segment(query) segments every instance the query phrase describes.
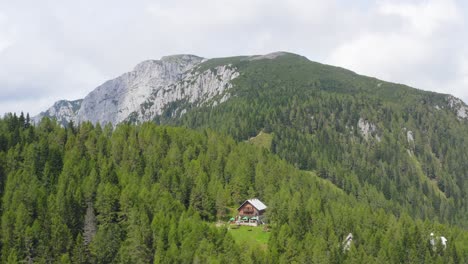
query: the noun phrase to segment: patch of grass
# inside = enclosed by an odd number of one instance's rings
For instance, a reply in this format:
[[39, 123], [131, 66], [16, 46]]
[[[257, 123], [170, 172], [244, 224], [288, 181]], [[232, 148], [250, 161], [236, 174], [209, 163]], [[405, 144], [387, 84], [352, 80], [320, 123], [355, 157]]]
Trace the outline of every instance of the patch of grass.
[[229, 231], [236, 242], [240, 245], [247, 245], [258, 246], [261, 248], [266, 250], [268, 242], [271, 232], [267, 232], [263, 231], [263, 226], [254, 227], [246, 226], [241, 226], [237, 229], [229, 229]]
[[439, 188], [436, 180], [432, 180], [427, 177], [422, 168], [422, 166], [418, 159], [417, 159], [415, 155], [408, 153], [410, 160], [413, 164], [416, 172], [416, 175], [420, 178], [420, 182], [425, 182], [425, 180], [428, 184], [428, 186], [432, 186], [432, 188], [435, 192], [440, 194], [440, 197], [447, 199], [447, 197], [445, 193]]
[[310, 175], [316, 179], [322, 186], [326, 186], [330, 189], [328, 190], [334, 193], [334, 194], [341, 195], [346, 195], [345, 191], [339, 187], [334, 184], [334, 183], [327, 179], [322, 179], [324, 178], [319, 177], [315, 171], [311, 171], [301, 170], [304, 172]]
[[273, 134], [269, 133], [264, 133], [266, 132], [261, 131], [257, 136], [249, 139], [249, 142], [254, 145], [257, 146], [265, 148], [269, 150], [271, 150], [271, 147], [273, 138]]

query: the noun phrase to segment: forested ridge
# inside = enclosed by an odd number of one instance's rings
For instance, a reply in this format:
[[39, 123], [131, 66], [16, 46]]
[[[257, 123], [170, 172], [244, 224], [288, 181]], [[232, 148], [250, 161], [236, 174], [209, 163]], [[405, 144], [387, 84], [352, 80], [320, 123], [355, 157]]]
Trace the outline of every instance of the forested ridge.
[[[293, 165], [267, 150], [207, 129], [196, 131], [147, 123], [140, 125], [121, 124], [115, 128], [84, 123], [63, 128], [47, 118], [35, 127], [31, 125], [27, 116], [6, 115], [0, 123], [1, 263], [31, 262], [36, 263], [380, 263], [468, 263], [468, 231], [456, 225], [438, 223], [429, 213], [424, 217], [414, 217], [410, 207], [393, 208], [398, 205], [373, 188], [351, 184], [353, 192], [318, 177], [314, 171], [304, 171], [297, 168], [308, 166]], [[226, 221], [230, 216], [226, 208], [236, 208], [243, 200], [257, 196], [268, 205], [267, 217], [272, 230], [267, 249], [237, 244], [225, 227], [214, 227], [213, 221], [219, 220]], [[434, 250], [428, 241], [430, 232], [449, 238], [446, 250], [439, 244]], [[317, 173], [336, 182], [331, 176], [336, 172], [329, 167], [321, 166]], [[343, 250], [343, 240], [350, 231], [355, 236], [349, 251]], [[275, 152], [281, 151], [276, 137]], [[390, 181], [389, 188], [395, 188]]]
[[[190, 108], [186, 102], [174, 103], [160, 116], [155, 119], [156, 123], [214, 130], [231, 136], [239, 142], [263, 132], [273, 135], [272, 151], [299, 169], [316, 171], [320, 177], [331, 181], [347, 193], [375, 203], [375, 209], [387, 204], [386, 209], [395, 213], [405, 212], [418, 219], [434, 219], [468, 228], [468, 119], [459, 114], [464, 103], [451, 96], [424, 91], [363, 76], [341, 68], [316, 63], [295, 54], [285, 54], [274, 59], [250, 60], [246, 57], [225, 58], [208, 60], [200, 66], [200, 71], [219, 65], [229, 65], [240, 72], [240, 76], [234, 80], [229, 100], [221, 104]], [[188, 107], [188, 111], [182, 115], [180, 111]]]

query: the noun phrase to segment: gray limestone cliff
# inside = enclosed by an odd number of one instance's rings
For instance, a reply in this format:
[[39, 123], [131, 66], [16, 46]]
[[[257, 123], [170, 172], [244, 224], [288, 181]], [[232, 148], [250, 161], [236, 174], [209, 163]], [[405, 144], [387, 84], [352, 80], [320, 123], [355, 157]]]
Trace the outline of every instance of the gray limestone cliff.
[[115, 79], [106, 82], [97, 88], [85, 97], [77, 116], [77, 122], [87, 121], [104, 124], [107, 123], [117, 124], [127, 119], [131, 113], [138, 111], [140, 107], [154, 92], [170, 85], [183, 78], [184, 74], [198, 64], [203, 61], [203, 58], [191, 55], [178, 55], [165, 57], [160, 60], [151, 60], [145, 61], [139, 64], [130, 72], [126, 73]]
[[83, 99], [72, 101], [62, 100], [58, 101], [51, 107], [45, 111], [32, 118], [33, 123], [38, 123], [41, 119], [45, 117], [54, 118], [63, 126], [65, 126], [71, 121], [75, 122], [77, 114], [81, 106]]
[[[209, 69], [202, 72], [192, 71], [182, 76], [178, 81], [166, 86], [155, 89], [145, 102], [141, 106], [138, 111], [134, 112], [132, 117], [140, 122], [150, 120], [156, 116], [162, 114], [164, 107], [171, 103], [181, 101], [198, 106], [208, 103], [211, 99], [215, 100], [212, 105], [224, 102], [230, 96], [225, 92], [232, 87], [231, 81], [240, 75], [236, 70], [229, 65], [222, 66], [218, 66], [213, 69]], [[180, 113], [184, 113], [186, 109], [178, 109]]]
[[451, 95], [448, 95], [447, 97], [447, 101], [449, 106], [455, 113], [460, 120], [463, 119], [468, 119], [468, 107], [462, 100]]
[[[58, 102], [47, 111], [38, 115], [33, 119], [38, 121], [44, 116], [54, 117], [65, 125], [68, 121], [80, 122], [87, 121], [103, 124], [111, 123], [115, 125], [124, 121], [129, 121], [139, 122], [152, 120], [159, 115], [173, 102], [184, 101], [192, 105], [198, 106], [209, 103], [215, 105], [224, 102], [229, 96], [227, 90], [232, 87], [231, 81], [239, 75], [235, 68], [229, 65], [224, 65], [198, 72], [198, 66], [207, 59], [192, 55], [174, 55], [164, 57], [159, 60], [149, 60], [141, 62], [131, 71], [111, 80], [107, 81], [92, 91], [82, 100], [75, 104], [69, 105], [66, 100]], [[187, 109], [180, 109], [179, 113], [183, 114]]]

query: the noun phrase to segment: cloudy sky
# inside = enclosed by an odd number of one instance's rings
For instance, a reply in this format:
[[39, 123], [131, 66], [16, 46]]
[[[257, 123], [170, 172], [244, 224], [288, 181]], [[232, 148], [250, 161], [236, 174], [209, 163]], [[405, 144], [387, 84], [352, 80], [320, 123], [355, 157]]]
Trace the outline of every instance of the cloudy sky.
[[81, 98], [102, 83], [132, 69], [135, 64], [146, 59], [158, 59], [163, 55], [188, 53], [208, 57], [261, 54], [282, 50], [301, 54], [312, 60], [348, 68], [358, 73], [377, 77], [385, 80], [407, 84], [421, 89], [453, 94], [468, 102], [468, 42], [468, 4], [463, 0], [286, 0], [282, 1], [270, 0], [171, 0], [149, 1], [145, 0], [123, 1], [118, 0], [42, 1], [0, 0], [0, 113], [25, 111], [34, 115], [52, 105], [56, 100]]

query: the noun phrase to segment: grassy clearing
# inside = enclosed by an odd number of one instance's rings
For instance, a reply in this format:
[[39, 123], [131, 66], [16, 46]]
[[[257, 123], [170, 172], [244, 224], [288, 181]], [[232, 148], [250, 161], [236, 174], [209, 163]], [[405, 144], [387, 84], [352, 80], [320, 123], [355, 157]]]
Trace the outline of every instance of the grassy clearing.
[[265, 148], [269, 150], [271, 150], [271, 147], [273, 138], [273, 134], [263, 132], [262, 130], [256, 137], [253, 137], [249, 139], [249, 142], [254, 145], [257, 146]]
[[263, 226], [255, 227], [245, 226], [241, 226], [237, 229], [230, 228], [229, 231], [236, 242], [240, 245], [247, 245], [258, 246], [261, 248], [266, 250], [268, 242], [271, 232], [267, 232], [263, 231]]

